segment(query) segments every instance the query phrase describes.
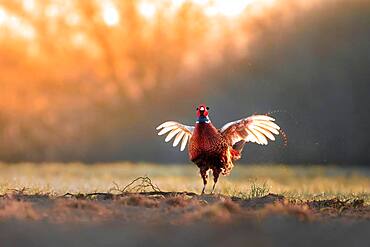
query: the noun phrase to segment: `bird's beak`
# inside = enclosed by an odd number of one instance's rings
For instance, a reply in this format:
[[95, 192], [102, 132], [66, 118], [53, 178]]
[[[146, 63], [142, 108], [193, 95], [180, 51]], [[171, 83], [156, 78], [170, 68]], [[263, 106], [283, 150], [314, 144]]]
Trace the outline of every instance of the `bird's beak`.
[[204, 107], [200, 107], [199, 112], [200, 110], [200, 112], [202, 116], [205, 111], [205, 108]]

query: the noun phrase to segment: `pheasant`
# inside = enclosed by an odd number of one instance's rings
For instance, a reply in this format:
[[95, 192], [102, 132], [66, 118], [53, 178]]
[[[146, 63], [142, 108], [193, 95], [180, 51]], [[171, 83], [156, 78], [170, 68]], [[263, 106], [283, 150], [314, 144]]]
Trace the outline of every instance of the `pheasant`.
[[274, 134], [279, 135], [280, 126], [274, 123], [275, 119], [266, 115], [253, 115], [249, 117], [227, 123], [219, 129], [216, 129], [209, 119], [209, 107], [201, 103], [196, 109], [197, 120], [195, 126], [189, 126], [173, 121], [167, 121], [157, 127], [159, 131], [158, 135], [168, 134], [164, 142], [168, 142], [174, 138], [173, 145], [175, 148], [181, 141], [180, 150], [183, 151], [189, 141], [188, 149], [189, 159], [198, 166], [203, 182], [202, 194], [204, 194], [207, 183], [209, 170], [212, 170], [213, 178], [214, 181], [211, 194], [213, 193], [220, 174], [225, 175], [229, 175], [233, 167], [233, 161], [240, 159], [244, 145], [248, 142], [256, 143], [262, 145], [268, 145], [268, 140], [275, 141]]

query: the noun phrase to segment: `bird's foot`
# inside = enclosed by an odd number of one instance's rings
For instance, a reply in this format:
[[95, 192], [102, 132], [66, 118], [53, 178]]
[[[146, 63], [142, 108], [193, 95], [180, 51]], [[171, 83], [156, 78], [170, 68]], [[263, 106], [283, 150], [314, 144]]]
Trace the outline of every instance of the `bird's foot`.
[[205, 193], [205, 185], [202, 190], [201, 195], [204, 195]]
[[215, 188], [216, 183], [215, 182], [212, 188], [212, 190], [210, 194], [214, 194]]

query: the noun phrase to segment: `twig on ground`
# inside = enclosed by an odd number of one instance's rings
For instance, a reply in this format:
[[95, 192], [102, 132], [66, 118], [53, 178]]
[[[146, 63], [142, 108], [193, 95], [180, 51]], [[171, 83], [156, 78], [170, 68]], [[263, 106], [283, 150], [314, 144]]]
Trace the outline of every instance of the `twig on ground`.
[[[151, 179], [147, 176], [142, 176], [135, 179], [131, 182], [121, 189], [119, 185], [115, 182], [113, 182], [114, 186], [107, 191], [109, 192], [96, 192], [84, 194], [80, 193], [77, 194], [67, 193], [59, 197], [68, 197], [66, 196], [73, 197], [79, 199], [91, 198], [95, 196], [101, 196], [107, 199], [109, 199], [122, 196], [127, 195], [127, 193], [137, 193], [141, 194], [154, 195], [156, 194], [161, 195], [165, 195], [170, 192], [165, 192], [161, 191], [157, 185], [153, 184]], [[118, 190], [119, 194], [115, 194], [111, 193]], [[146, 191], [149, 187], [152, 191]], [[139, 182], [139, 184], [135, 183]]]
[[[130, 183], [124, 187], [121, 191], [122, 192], [127, 192], [131, 191], [138, 192], [145, 192], [146, 187], [147, 188], [151, 188], [154, 192], [162, 192], [157, 185], [153, 184], [151, 180], [148, 176], [144, 176], [146, 177], [139, 177], [135, 179]], [[134, 184], [139, 181], [141, 181], [141, 183], [130, 188], [130, 186], [134, 185]]]

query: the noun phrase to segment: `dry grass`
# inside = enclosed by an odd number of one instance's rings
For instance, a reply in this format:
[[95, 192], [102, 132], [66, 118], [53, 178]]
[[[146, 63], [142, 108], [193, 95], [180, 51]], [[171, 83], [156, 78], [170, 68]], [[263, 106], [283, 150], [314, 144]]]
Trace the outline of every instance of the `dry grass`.
[[247, 242], [253, 246], [300, 246], [302, 242], [307, 242], [309, 246], [366, 246], [370, 226], [369, 183], [369, 170], [364, 168], [347, 168], [330, 166], [292, 167], [281, 165], [247, 166], [237, 166], [230, 177], [222, 177], [215, 195], [198, 195], [202, 185], [196, 169], [193, 165], [174, 165], [170, 166], [143, 164], [120, 163], [91, 165], [77, 164], [16, 164], [0, 164], [0, 242], [7, 246], [66, 246], [101, 246], [106, 246], [108, 238], [112, 246], [133, 245], [168, 246], [173, 243], [180, 246], [223, 246], [227, 245], [244, 246]]
[[[78, 163], [63, 164], [55, 163], [36, 164], [28, 163], [20, 164], [0, 164], [0, 194], [8, 193], [15, 189], [20, 190], [27, 194], [49, 194], [59, 196], [68, 193], [80, 193], [109, 192], [118, 193], [127, 185], [136, 178], [142, 176], [147, 176], [151, 178], [151, 182], [159, 189], [163, 191], [186, 191], [199, 193], [202, 185], [197, 169], [193, 164], [179, 165], [163, 165], [147, 164], [117, 163], [89, 165]], [[317, 165], [308, 167], [302, 166], [270, 165], [237, 165], [229, 177], [221, 177], [216, 189], [216, 193], [244, 198], [260, 197], [269, 193], [279, 194], [293, 200], [315, 200], [337, 198], [344, 200], [357, 198], [365, 200], [365, 204], [370, 202], [370, 170], [364, 167], [357, 167], [353, 168]], [[154, 190], [148, 183], [146, 189], [136, 183], [124, 189], [139, 193], [138, 188], [142, 190]]]

